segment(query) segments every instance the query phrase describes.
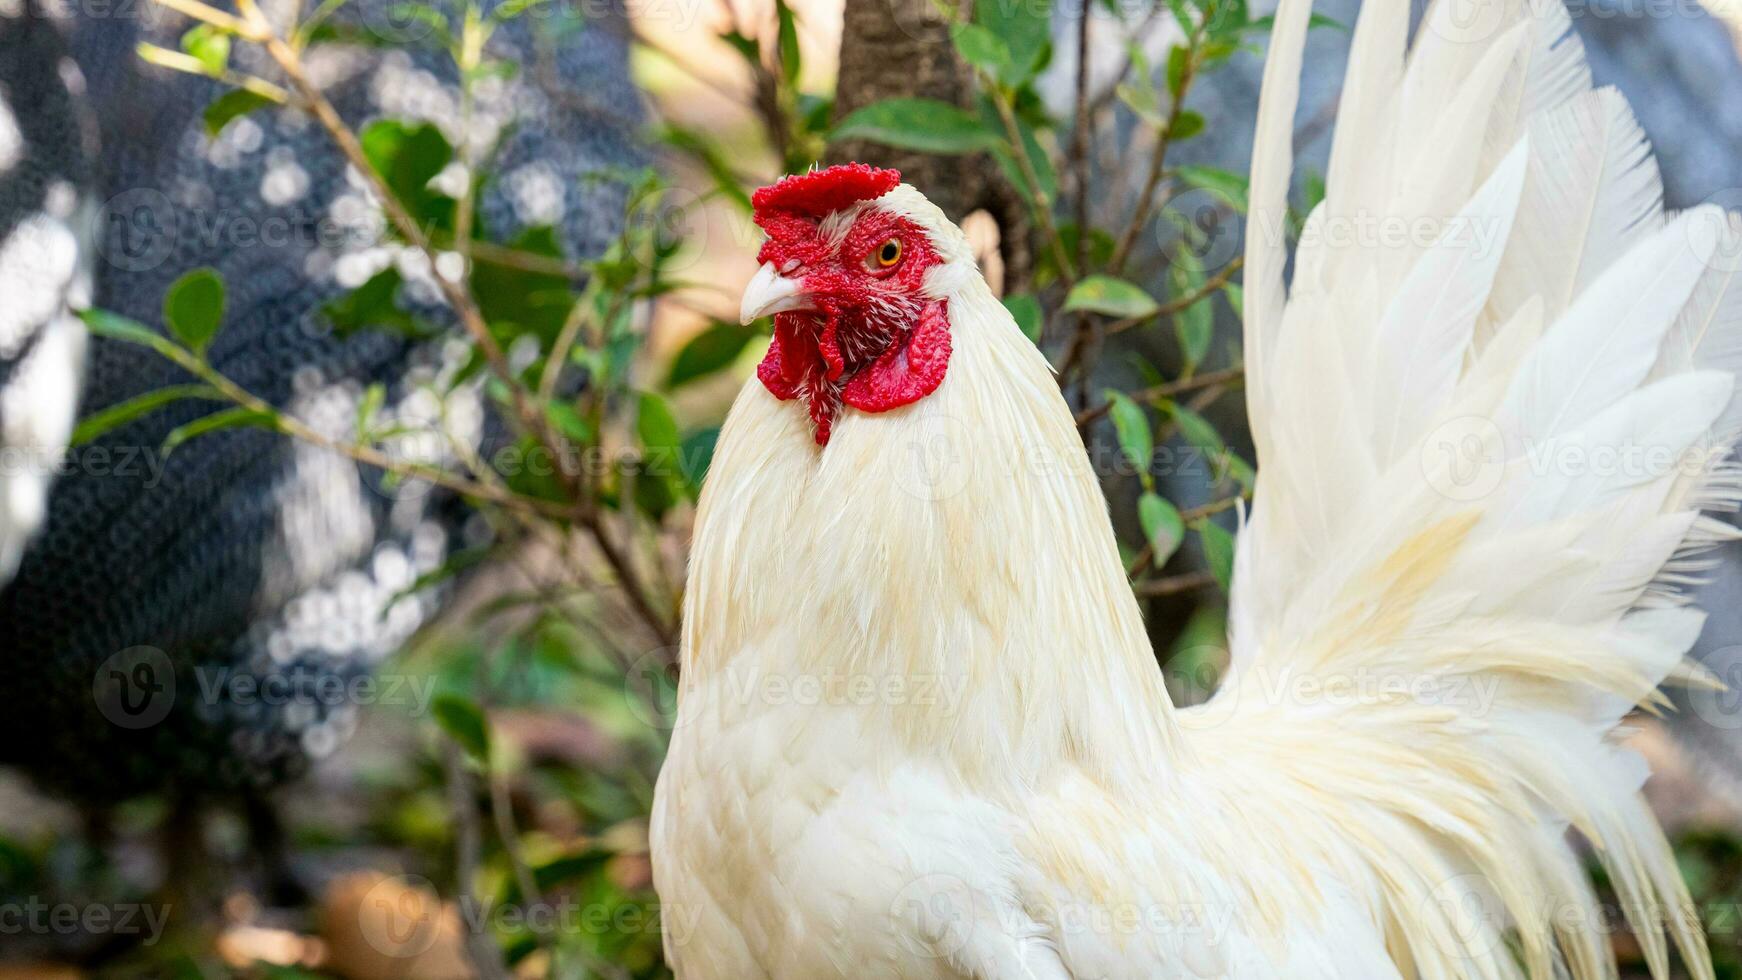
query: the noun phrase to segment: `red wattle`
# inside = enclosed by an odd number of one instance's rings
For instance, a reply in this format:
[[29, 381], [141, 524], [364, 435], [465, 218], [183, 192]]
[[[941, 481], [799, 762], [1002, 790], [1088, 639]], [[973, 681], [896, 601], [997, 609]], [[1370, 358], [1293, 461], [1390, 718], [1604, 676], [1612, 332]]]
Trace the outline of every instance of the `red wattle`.
[[854, 375], [841, 390], [841, 399], [845, 404], [868, 413], [885, 412], [914, 402], [932, 393], [941, 383], [946, 371], [952, 347], [945, 301], [930, 303], [920, 314], [917, 324], [875, 361]]
[[817, 340], [817, 352], [826, 366], [824, 378], [831, 383], [839, 381], [845, 370], [845, 361], [839, 345], [839, 318], [829, 315]]

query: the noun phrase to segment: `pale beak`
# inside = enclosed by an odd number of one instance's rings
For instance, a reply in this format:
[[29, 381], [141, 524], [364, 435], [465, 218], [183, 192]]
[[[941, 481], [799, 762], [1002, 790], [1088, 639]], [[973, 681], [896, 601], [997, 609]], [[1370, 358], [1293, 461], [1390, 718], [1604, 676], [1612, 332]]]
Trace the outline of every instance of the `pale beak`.
[[772, 263], [765, 263], [744, 290], [741, 308], [741, 325], [747, 325], [759, 318], [786, 311], [813, 309], [812, 299], [804, 290], [800, 280], [779, 275]]

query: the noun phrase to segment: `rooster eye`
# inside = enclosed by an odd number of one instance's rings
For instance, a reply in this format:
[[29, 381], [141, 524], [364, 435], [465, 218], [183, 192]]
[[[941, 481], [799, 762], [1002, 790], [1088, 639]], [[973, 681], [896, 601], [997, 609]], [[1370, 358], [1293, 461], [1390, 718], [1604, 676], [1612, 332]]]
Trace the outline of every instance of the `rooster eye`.
[[883, 268], [890, 268], [900, 261], [902, 250], [900, 241], [896, 239], [890, 239], [882, 244], [874, 255], [877, 265]]

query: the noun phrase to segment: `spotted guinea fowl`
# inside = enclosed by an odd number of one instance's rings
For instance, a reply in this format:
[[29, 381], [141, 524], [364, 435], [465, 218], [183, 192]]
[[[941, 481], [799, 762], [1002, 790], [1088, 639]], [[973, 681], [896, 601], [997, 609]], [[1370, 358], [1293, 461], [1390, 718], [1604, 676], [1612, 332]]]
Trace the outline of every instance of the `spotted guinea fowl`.
[[[192, 441], [164, 460], [157, 450], [172, 429], [213, 410], [192, 400], [153, 413], [74, 451], [51, 488], [42, 524], [0, 600], [0, 637], [14, 690], [31, 692], [0, 714], [0, 761], [25, 768], [40, 784], [84, 799], [109, 800], [155, 789], [190, 795], [270, 788], [343, 744], [359, 709], [344, 682], [369, 672], [429, 616], [428, 598], [387, 601], [435, 566], [469, 533], [468, 512], [447, 494], [382, 489], [380, 475], [266, 432], [230, 431]], [[65, 44], [101, 140], [88, 178], [72, 163], [44, 163], [48, 181], [85, 182], [98, 206], [89, 255], [95, 305], [157, 326], [166, 288], [192, 268], [215, 267], [229, 287], [224, 330], [210, 352], [214, 365], [247, 388], [333, 434], [349, 434], [362, 392], [373, 383], [387, 388], [386, 418], [414, 426], [434, 417], [417, 390], [462, 361], [452, 345], [372, 332], [335, 337], [320, 309], [393, 258], [376, 210], [320, 128], [292, 110], [257, 111], [208, 138], [201, 112], [224, 90], [216, 81], [142, 66], [133, 53], [142, 39], [173, 47], [188, 23], [172, 16], [122, 20], [75, 13], [70, 20], [40, 16], [0, 20], [0, 40], [37, 60], [0, 59], [20, 128], [69, 124], [51, 47]], [[556, 5], [503, 26], [491, 43], [522, 72], [481, 86], [473, 140], [501, 140], [478, 219], [500, 241], [537, 226], [553, 226], [568, 255], [596, 254], [619, 230], [625, 190], [611, 176], [645, 163], [633, 137], [641, 107], [626, 72], [626, 31], [617, 12]], [[455, 71], [443, 55], [415, 43], [421, 20], [397, 20], [393, 3], [348, 3], [334, 23], [404, 43], [396, 48], [322, 43], [307, 58], [343, 115], [357, 127], [379, 118], [431, 121], [459, 140]], [[187, 378], [149, 350], [91, 340], [82, 399], [85, 414]], [[434, 292], [409, 269], [411, 301], [440, 317]], [[261, 52], [239, 44], [233, 56], [247, 69], [271, 74]], [[493, 424], [481, 409], [458, 424], [488, 440]], [[136, 685], [115, 698], [92, 695], [109, 678]], [[68, 414], [38, 415], [64, 441]], [[0, 276], [28, 275], [7, 251]]]

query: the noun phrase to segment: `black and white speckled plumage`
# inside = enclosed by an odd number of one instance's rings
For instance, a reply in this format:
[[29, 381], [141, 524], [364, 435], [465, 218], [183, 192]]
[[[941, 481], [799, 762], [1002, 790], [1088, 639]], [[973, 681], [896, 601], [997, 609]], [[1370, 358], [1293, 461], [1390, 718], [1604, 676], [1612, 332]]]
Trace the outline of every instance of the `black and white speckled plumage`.
[[50, 474], [69, 433], [77, 395], [76, 381], [85, 351], [83, 329], [69, 313], [70, 304], [83, 301], [89, 293], [89, 277], [80, 256], [79, 227], [84, 223], [91, 130], [75, 99], [82, 82], [55, 27], [23, 5], [9, 11], [0, 6], [0, 584], [13, 575], [25, 546], [43, 520]]
[[[154, 453], [169, 430], [213, 409], [211, 403], [183, 402], [127, 426], [75, 455], [51, 495], [49, 520], [0, 600], [0, 638], [15, 699], [0, 717], [0, 761], [22, 764], [44, 783], [80, 796], [110, 798], [158, 788], [199, 791], [270, 785], [340, 744], [355, 720], [352, 698], [317, 695], [317, 685], [366, 673], [425, 620], [430, 601], [410, 600], [381, 615], [383, 601], [444, 560], [468, 515], [443, 493], [384, 493], [376, 476], [344, 460], [263, 432], [236, 431], [200, 438], [161, 462]], [[225, 330], [211, 352], [214, 364], [240, 384], [339, 436], [349, 432], [361, 392], [374, 381], [388, 386], [389, 409], [412, 421], [432, 414], [417, 388], [458, 364], [453, 343], [412, 344], [380, 333], [336, 340], [316, 316], [319, 307], [391, 260], [399, 262], [417, 288], [417, 261], [380, 241], [378, 212], [322, 131], [291, 110], [259, 112], [234, 123], [214, 142], [203, 134], [201, 112], [223, 89], [213, 81], [142, 66], [132, 53], [141, 38], [172, 47], [187, 22], [141, 3], [133, 20], [83, 16], [57, 23], [85, 74], [102, 144], [94, 176], [99, 212], [94, 304], [156, 325], [167, 286], [193, 267], [215, 266], [230, 287]], [[621, 25], [599, 20], [575, 31], [552, 6], [503, 28], [492, 45], [523, 69], [516, 79], [483, 85], [473, 138], [485, 144], [505, 125], [494, 181], [480, 199], [480, 221], [496, 235], [554, 223], [571, 255], [595, 254], [620, 226], [623, 188], [609, 179], [586, 179], [643, 163], [632, 134], [640, 116]], [[354, 126], [379, 117], [432, 120], [458, 139], [457, 90], [445, 55], [333, 45], [311, 52], [311, 70]], [[141, 646], [159, 649], [176, 672], [172, 711], [151, 725], [115, 724], [92, 694], [116, 655]], [[95, 340], [86, 374], [86, 412], [186, 378], [141, 348]], [[279, 705], [232, 695], [235, 676], [284, 680], [303, 694]], [[390, 30], [387, 1], [359, 0], [340, 15], [367, 29]], [[238, 45], [236, 55], [248, 69], [271, 75], [261, 53]], [[470, 426], [479, 439], [489, 424], [475, 414]]]

